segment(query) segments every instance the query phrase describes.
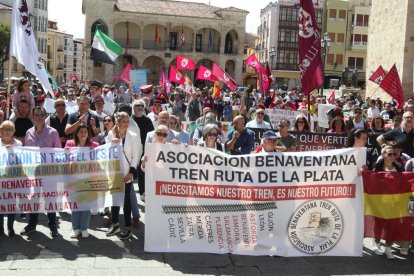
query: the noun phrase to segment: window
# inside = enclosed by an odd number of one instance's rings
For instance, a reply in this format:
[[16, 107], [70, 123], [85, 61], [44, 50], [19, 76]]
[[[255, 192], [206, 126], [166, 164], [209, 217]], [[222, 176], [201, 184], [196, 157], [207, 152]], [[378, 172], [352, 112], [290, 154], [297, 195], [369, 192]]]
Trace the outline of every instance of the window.
[[328, 33], [331, 41], [333, 44], [335, 41], [335, 33]]
[[334, 9], [330, 9], [329, 12], [329, 18], [332, 19], [336, 19], [336, 10]]
[[334, 62], [334, 54], [328, 54], [327, 57], [327, 64], [333, 64]]
[[346, 10], [339, 10], [338, 17], [340, 20], [345, 20], [346, 18]]
[[339, 43], [344, 43], [344, 33], [339, 33], [337, 34], [337, 38], [336, 42]]
[[364, 15], [364, 17], [363, 22], [364, 26], [368, 26], [369, 19], [369, 15]]
[[363, 68], [363, 58], [361, 58], [349, 57], [348, 60], [348, 66], [350, 69], [354, 69], [356, 68], [362, 70]]
[[357, 14], [356, 19], [356, 26], [363, 26], [363, 20], [364, 16], [360, 14]]
[[336, 59], [335, 61], [336, 65], [342, 65], [343, 63], [343, 56], [342, 54], [338, 54], [336, 55]]

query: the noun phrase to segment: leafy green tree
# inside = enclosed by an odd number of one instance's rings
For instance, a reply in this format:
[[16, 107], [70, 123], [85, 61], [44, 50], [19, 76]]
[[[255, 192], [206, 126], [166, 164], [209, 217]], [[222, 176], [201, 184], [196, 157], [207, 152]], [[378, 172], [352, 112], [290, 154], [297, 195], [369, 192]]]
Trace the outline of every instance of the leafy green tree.
[[4, 76], [4, 64], [9, 58], [10, 42], [10, 38], [11, 34], [10, 27], [9, 25], [1, 24], [0, 25], [0, 70], [1, 68], [0, 75], [0, 80], [3, 80]]

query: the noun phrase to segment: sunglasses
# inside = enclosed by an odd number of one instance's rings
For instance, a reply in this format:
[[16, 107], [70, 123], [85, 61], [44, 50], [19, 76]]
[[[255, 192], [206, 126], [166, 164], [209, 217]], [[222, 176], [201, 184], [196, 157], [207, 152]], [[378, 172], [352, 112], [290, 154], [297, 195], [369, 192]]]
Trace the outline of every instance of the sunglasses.
[[300, 124], [304, 124], [306, 122], [302, 121], [299, 121], [296, 123]]
[[135, 106], [135, 107], [139, 107], [143, 108], [145, 106], [143, 105], [138, 104], [136, 105]]
[[211, 137], [212, 136], [217, 137], [218, 135], [218, 133], [210, 133], [212, 132], [206, 134]]
[[55, 107], [65, 107], [65, 104], [56, 104]]
[[393, 153], [390, 152], [385, 155], [389, 157], [395, 156], [393, 157], [398, 156], [398, 153], [395, 152]]
[[104, 122], [111, 122], [113, 121], [109, 119], [105, 119], [107, 120], [104, 120]]
[[264, 113], [258, 112], [260, 113], [255, 113], [258, 115], [264, 115]]
[[158, 136], [162, 136], [161, 137], [165, 138], [169, 135], [167, 133], [161, 132], [156, 132], [157, 137]]
[[361, 114], [363, 113], [359, 111], [357, 112], [353, 112], [356, 114]]

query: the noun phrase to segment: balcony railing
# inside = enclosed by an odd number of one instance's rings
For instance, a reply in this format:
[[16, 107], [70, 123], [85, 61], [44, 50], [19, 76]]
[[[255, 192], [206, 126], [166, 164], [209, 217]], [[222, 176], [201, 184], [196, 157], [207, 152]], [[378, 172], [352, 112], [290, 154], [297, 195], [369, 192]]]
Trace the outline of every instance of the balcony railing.
[[159, 42], [159, 43], [154, 40], [144, 40], [143, 43], [143, 48], [146, 49], [163, 50], [167, 49], [166, 48], [166, 42]]
[[294, 49], [298, 49], [299, 45], [299, 43], [297, 42], [287, 42], [279, 41], [278, 43], [278, 47], [281, 48], [287, 48]]
[[[140, 47], [140, 40], [138, 39], [130, 39], [130, 44], [129, 42], [128, 48], [135, 49], [141, 48]], [[118, 44], [124, 48], [127, 48], [127, 42], [126, 38], [115, 38], [115, 40]]]
[[202, 43], [201, 48], [197, 48], [197, 44], [196, 46], [196, 50], [197, 52], [214, 53], [219, 53], [219, 45], [215, 45], [213, 44], [210, 48], [210, 44], [203, 44]]
[[191, 51], [193, 50], [192, 43], [193, 42], [189, 42], [187, 43], [183, 45], [182, 46], [180, 42], [177, 46], [176, 44], [175, 46], [170, 44], [169, 49], [173, 51]]
[[273, 67], [272, 65], [272, 70], [283, 70], [294, 71], [298, 71], [299, 69], [299, 65], [297, 64], [281, 63], [275, 63]]

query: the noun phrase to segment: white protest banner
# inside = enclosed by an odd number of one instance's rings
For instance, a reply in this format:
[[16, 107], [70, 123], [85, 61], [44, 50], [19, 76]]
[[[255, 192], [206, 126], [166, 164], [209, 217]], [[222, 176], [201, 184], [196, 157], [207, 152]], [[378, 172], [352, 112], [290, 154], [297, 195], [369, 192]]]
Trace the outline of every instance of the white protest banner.
[[295, 120], [298, 115], [302, 115], [304, 114], [298, 111], [285, 110], [281, 109], [265, 109], [265, 114], [267, 114], [268, 115], [273, 129], [277, 129], [278, 127], [279, 122], [281, 119], [285, 119], [289, 120], [291, 128], [294, 124]]
[[89, 210], [93, 208], [101, 208], [107, 206], [122, 206], [124, 197], [123, 168], [124, 164], [123, 151], [120, 146], [103, 145], [94, 149], [84, 148], [72, 148], [67, 150], [52, 148], [18, 147], [0, 147], [0, 181], [1, 185], [0, 200], [0, 213], [21, 213], [26, 212], [33, 213], [46, 212], [75, 211]]
[[329, 128], [329, 119], [327, 115], [327, 112], [332, 109], [335, 108], [335, 105], [327, 104], [318, 104], [318, 123], [319, 127], [328, 128]]
[[56, 111], [54, 106], [55, 100], [50, 98], [45, 98], [44, 104], [43, 106], [48, 114], [54, 114]]
[[258, 154], [254, 155], [230, 156], [215, 150], [202, 147], [166, 144], [148, 144], [146, 150], [148, 160], [146, 166], [146, 205], [145, 250], [153, 252], [200, 252], [226, 254], [298, 256], [362, 256], [363, 225], [363, 207], [361, 178], [358, 174], [358, 168], [365, 164], [366, 148], [353, 148], [314, 152]]

